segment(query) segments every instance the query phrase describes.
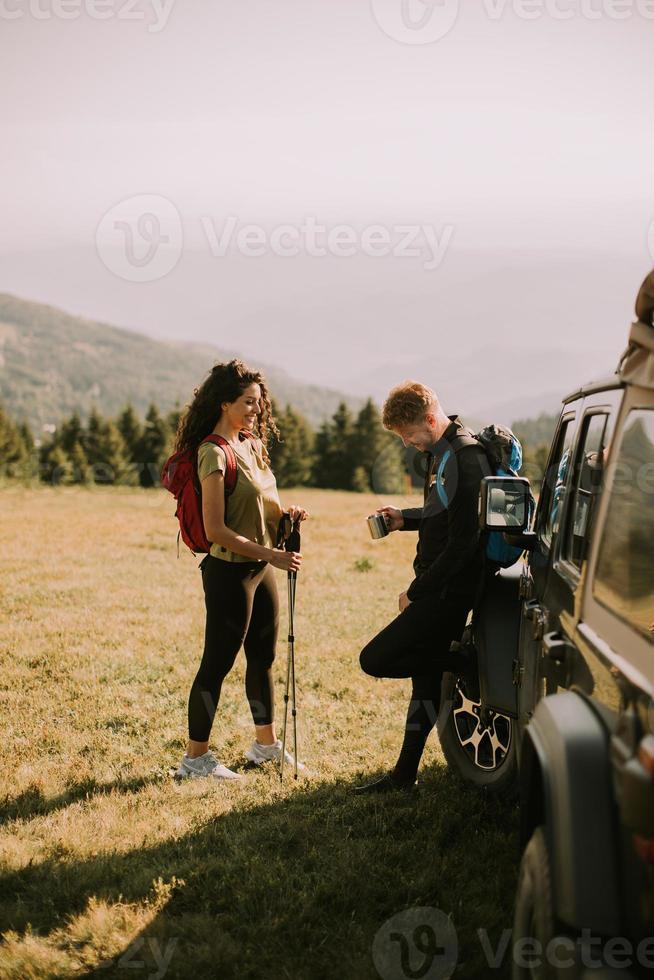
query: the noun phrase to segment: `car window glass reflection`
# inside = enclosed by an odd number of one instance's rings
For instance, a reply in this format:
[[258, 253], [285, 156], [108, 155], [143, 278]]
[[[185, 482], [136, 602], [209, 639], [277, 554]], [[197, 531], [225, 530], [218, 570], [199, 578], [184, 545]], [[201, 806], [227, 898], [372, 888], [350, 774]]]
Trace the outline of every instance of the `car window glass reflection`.
[[654, 642], [654, 410], [640, 410], [631, 412], [626, 424], [617, 462], [595, 579], [594, 594], [598, 600]]

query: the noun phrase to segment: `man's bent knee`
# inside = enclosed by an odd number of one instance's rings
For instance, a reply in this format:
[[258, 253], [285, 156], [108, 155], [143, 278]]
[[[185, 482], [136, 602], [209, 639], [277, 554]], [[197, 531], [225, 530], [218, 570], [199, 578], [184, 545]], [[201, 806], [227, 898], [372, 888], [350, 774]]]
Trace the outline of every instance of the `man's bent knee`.
[[379, 671], [378, 661], [373, 640], [366, 645], [361, 652], [359, 658], [361, 669], [367, 674], [374, 677], [378, 677], [382, 676]]

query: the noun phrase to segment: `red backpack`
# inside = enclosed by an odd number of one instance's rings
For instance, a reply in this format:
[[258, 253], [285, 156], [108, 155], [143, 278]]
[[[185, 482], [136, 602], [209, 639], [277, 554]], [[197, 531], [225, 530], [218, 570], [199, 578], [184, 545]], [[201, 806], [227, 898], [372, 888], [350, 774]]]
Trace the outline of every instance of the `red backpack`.
[[[197, 472], [198, 445], [197, 449], [188, 449], [172, 454], [164, 464], [161, 473], [161, 483], [173, 495], [177, 502], [175, 514], [179, 522], [179, 531], [177, 537], [178, 553], [179, 554], [179, 536], [193, 553], [209, 553], [211, 544], [206, 535], [203, 522], [201, 488]], [[220, 446], [226, 454], [226, 470], [224, 476], [225, 496], [226, 500], [234, 490], [238, 476], [238, 470], [236, 456], [232, 447], [222, 436], [210, 434], [199, 444], [210, 443]], [[254, 435], [243, 429], [241, 436], [254, 440]]]

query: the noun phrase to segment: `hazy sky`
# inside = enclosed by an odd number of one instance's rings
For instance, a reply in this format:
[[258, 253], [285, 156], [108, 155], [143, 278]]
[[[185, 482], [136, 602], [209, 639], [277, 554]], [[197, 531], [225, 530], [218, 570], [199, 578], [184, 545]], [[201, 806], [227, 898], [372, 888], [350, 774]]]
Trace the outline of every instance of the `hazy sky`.
[[[617, 317], [621, 339], [639, 281], [654, 262], [647, 241], [654, 247], [654, 128], [652, 121], [654, 2], [644, 0], [539, 0], [424, 4], [421, 0], [277, 0], [165, 0], [167, 5], [106, 0], [0, 0], [0, 117], [3, 123], [0, 289], [156, 335], [209, 340], [284, 363], [298, 375], [338, 384], [344, 344], [366, 369], [393, 359], [393, 339], [409, 335], [418, 350], [461, 313], [470, 350], [496, 329], [505, 340], [518, 328], [535, 347], [544, 340], [512, 302], [512, 278], [541, 267], [553, 343], [566, 343], [570, 327], [564, 311], [589, 309], [588, 336], [596, 332], [600, 346], [611, 347]], [[157, 203], [163, 198], [181, 229], [170, 241], [172, 269], [147, 282], [123, 276], [110, 254], [146, 200], [164, 236], [170, 231]], [[404, 227], [413, 227], [417, 255], [375, 255], [362, 244], [374, 224], [396, 248]], [[247, 255], [233, 237], [224, 255], [212, 253], [229, 217], [237, 231], [252, 224], [263, 255]], [[324, 257], [311, 253], [306, 217], [329, 228], [345, 225], [344, 237]], [[268, 237], [282, 224], [293, 232], [280, 240], [299, 254], [277, 254]], [[101, 227], [118, 238], [103, 244]], [[498, 272], [480, 282], [482, 268]], [[425, 44], [429, 31], [445, 35]]]

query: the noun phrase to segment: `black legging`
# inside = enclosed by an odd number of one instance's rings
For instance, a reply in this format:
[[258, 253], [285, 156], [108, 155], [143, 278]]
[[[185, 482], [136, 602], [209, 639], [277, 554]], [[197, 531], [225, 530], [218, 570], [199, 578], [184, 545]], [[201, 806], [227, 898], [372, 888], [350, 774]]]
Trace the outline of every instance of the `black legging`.
[[414, 781], [426, 741], [437, 720], [440, 704], [442, 672], [452, 665], [456, 658], [448, 654], [451, 642], [461, 637], [472, 601], [466, 597], [441, 600], [435, 597], [415, 601], [369, 642], [360, 654], [361, 668], [375, 678], [412, 678], [412, 695], [407, 714], [403, 745], [394, 770], [396, 776], [403, 781]]
[[271, 667], [274, 660], [278, 633], [279, 603], [273, 568], [266, 562], [230, 562], [208, 555], [200, 565], [206, 605], [206, 621], [204, 650], [200, 666], [190, 691], [188, 706], [189, 739], [201, 742], [208, 741], [221, 690], [222, 682], [233, 666], [239, 649], [243, 643], [247, 662], [245, 682], [246, 693], [255, 725], [267, 725], [273, 722], [273, 687]]

